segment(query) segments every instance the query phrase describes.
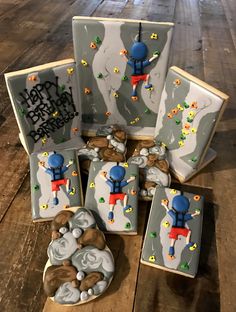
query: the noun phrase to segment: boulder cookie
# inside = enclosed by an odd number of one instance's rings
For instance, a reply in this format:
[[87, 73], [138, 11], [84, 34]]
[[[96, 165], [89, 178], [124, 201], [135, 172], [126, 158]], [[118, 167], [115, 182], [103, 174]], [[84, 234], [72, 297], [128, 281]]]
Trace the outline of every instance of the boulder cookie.
[[114, 260], [110, 249], [107, 247], [104, 235], [101, 231], [97, 229], [95, 220], [91, 212], [87, 209], [83, 208], [79, 208], [74, 214], [72, 211], [62, 211], [56, 215], [51, 225], [52, 235], [52, 240], [48, 247], [47, 253], [49, 258], [46, 264], [43, 278], [45, 294], [56, 302], [63, 305], [78, 305], [94, 299], [105, 291], [111, 282], [114, 274]]
[[168, 187], [171, 182], [171, 178], [169, 172], [169, 164], [166, 158], [166, 150], [164, 146], [158, 145], [152, 140], [145, 140], [138, 143], [132, 157], [129, 158], [128, 163], [133, 164], [137, 164], [139, 168], [140, 174], [140, 194], [141, 199], [147, 200], [151, 200], [154, 194], [156, 187], [159, 186]]
[[81, 167], [84, 172], [88, 173], [89, 168], [91, 161], [106, 161], [121, 162], [125, 161], [126, 147], [127, 136], [125, 131], [122, 130], [119, 126], [115, 125], [111, 125], [107, 126], [104, 126], [98, 129], [95, 137], [90, 138], [87, 143], [83, 148], [79, 149], [78, 154], [80, 161]]

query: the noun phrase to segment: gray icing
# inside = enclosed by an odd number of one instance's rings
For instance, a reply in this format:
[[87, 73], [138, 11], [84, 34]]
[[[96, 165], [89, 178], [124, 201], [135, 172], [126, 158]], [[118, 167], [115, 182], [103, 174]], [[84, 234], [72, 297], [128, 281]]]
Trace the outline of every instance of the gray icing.
[[[161, 199], [168, 199], [169, 201], [168, 207], [171, 208], [173, 198], [181, 192], [176, 191], [175, 195], [172, 190], [168, 188], [158, 188], [155, 193], [153, 200], [148, 222], [142, 253], [142, 259], [148, 264], [152, 264], [173, 270], [173, 272], [182, 272], [192, 276], [196, 276], [199, 259], [201, 238], [201, 232], [203, 212], [203, 198], [198, 201], [193, 201], [194, 194], [184, 193], [183, 195], [189, 198], [190, 204], [189, 213], [193, 213], [197, 209], [201, 209], [201, 214], [188, 221], [185, 225], [186, 227], [191, 229], [192, 232], [191, 237], [191, 242], [197, 243], [197, 248], [193, 251], [188, 250], [186, 247], [186, 238], [180, 235], [175, 243], [175, 259], [171, 260], [168, 256], [170, 242], [169, 233], [171, 229], [172, 219], [161, 204]], [[189, 269], [185, 270], [180, 266], [185, 263], [188, 263]], [[156, 257], [152, 263], [149, 259], [150, 255]], [[151, 237], [150, 233], [155, 233], [156, 237]], [[168, 222], [169, 226], [164, 226]]]
[[89, 148], [82, 148], [78, 150], [78, 155], [82, 161], [83, 158], [93, 160], [94, 158], [98, 158], [99, 157], [97, 152], [93, 149]]
[[147, 164], [147, 157], [145, 156], [133, 156], [129, 158], [128, 163], [138, 165], [139, 168], [145, 168]]
[[[61, 65], [38, 71], [39, 72], [31, 72], [6, 79], [13, 98], [13, 104], [15, 113], [17, 116], [20, 129], [28, 153], [37, 152], [41, 150], [52, 150], [66, 143], [72, 142], [77, 143], [80, 141], [79, 136], [72, 133], [72, 128], [76, 128], [80, 129], [80, 118], [79, 107], [76, 90], [75, 72], [69, 76], [67, 72], [67, 68], [75, 68], [75, 63], [69, 63], [65, 65]], [[40, 128], [45, 129], [51, 129], [48, 138], [45, 133], [46, 141], [43, 145], [39, 136], [30, 135], [30, 131], [36, 131]], [[53, 119], [52, 114], [55, 112], [61, 110], [61, 114], [58, 115], [58, 121], [63, 116], [63, 121], [58, 122], [56, 127], [52, 119]], [[66, 110], [73, 115], [76, 109], [77, 114], [73, 119], [68, 119], [68, 114], [64, 111], [63, 100], [66, 106]], [[37, 112], [43, 111], [45, 113], [38, 118]], [[32, 76], [36, 77], [35, 81], [29, 80]], [[73, 104], [71, 103], [70, 98], [71, 93], [73, 100]], [[65, 88], [62, 92], [60, 88], [62, 86]], [[32, 114], [32, 119], [27, 114]], [[50, 125], [46, 125], [49, 120]], [[28, 94], [31, 94], [31, 100]], [[37, 114], [33, 114], [34, 110]], [[34, 90], [40, 90], [37, 92]]]
[[158, 155], [158, 158], [159, 160], [166, 159], [166, 149], [162, 146], [156, 145], [148, 149], [149, 154], [154, 154]]
[[81, 208], [77, 210], [77, 211], [69, 221], [70, 230], [74, 229], [75, 228], [80, 228], [84, 230], [88, 229], [89, 228], [95, 228], [96, 224], [95, 220], [93, 216], [87, 209]]
[[113, 125], [106, 125], [108, 126], [103, 126], [98, 129], [96, 133], [96, 136], [106, 136], [112, 134], [112, 133], [114, 129]]
[[[149, 52], [148, 59], [152, 56], [153, 52], [157, 50], [161, 51], [160, 57], [145, 69], [145, 73], [151, 73], [151, 82], [154, 86], [154, 90], [151, 92], [145, 89], [141, 82], [138, 90], [139, 100], [136, 106], [131, 99], [132, 87], [130, 82], [131, 69], [127, 64], [126, 58], [119, 53], [121, 49], [131, 50], [130, 49], [138, 32], [138, 22], [131, 23], [126, 21], [104, 20], [98, 20], [78, 18], [73, 20], [73, 36], [76, 60], [78, 64], [80, 75], [79, 75], [81, 94], [81, 100], [83, 107], [83, 114], [82, 119], [86, 130], [97, 129], [100, 125], [117, 123], [126, 126], [127, 130], [139, 135], [146, 134], [151, 135], [155, 126], [159, 100], [164, 83], [166, 72], [169, 49], [172, 33], [172, 25], [166, 25], [142, 23], [143, 30], [142, 39], [149, 46]], [[97, 49], [92, 49], [89, 47], [95, 36], [99, 36], [103, 42], [97, 45]], [[88, 96], [83, 93], [83, 89], [89, 86], [93, 92]], [[150, 36], [153, 32], [158, 33], [159, 40], [151, 40]], [[88, 61], [89, 66], [85, 67], [80, 64], [82, 57]], [[130, 122], [139, 116], [140, 117], [138, 122], [130, 126]], [[114, 73], [114, 67], [119, 67], [119, 73]], [[129, 78], [123, 82], [122, 78], [125, 75]], [[104, 113], [111, 112], [109, 119]], [[98, 79], [98, 73], [102, 73], [102, 77]], [[114, 92], [118, 92], [118, 97], [114, 97]], [[148, 113], [143, 112], [148, 108]]]
[[[155, 133], [156, 140], [165, 143], [168, 149], [168, 158], [171, 168], [179, 175], [186, 180], [191, 175], [192, 175], [201, 162], [210, 138], [223, 103], [222, 99], [212, 93], [206, 89], [189, 80], [185, 77], [170, 69], [167, 76], [165, 88], [162, 95]], [[184, 100], [189, 105], [195, 101], [197, 104], [197, 108], [192, 108], [190, 107], [178, 112], [171, 120], [166, 115], [179, 104], [183, 105]], [[195, 116], [190, 124], [190, 129], [189, 133], [184, 140], [180, 138], [181, 134], [190, 112], [194, 112]], [[176, 79], [180, 79], [181, 84], [177, 86], [173, 83]], [[179, 146], [179, 141], [183, 141], [183, 145], [184, 146]], [[191, 132], [192, 128], [196, 130], [196, 134]], [[179, 119], [180, 123], [176, 124], [175, 119]], [[191, 161], [192, 157], [194, 157], [196, 161]]]
[[90, 246], [86, 246], [80, 250], [77, 250], [75, 254], [72, 257], [72, 264], [76, 267], [78, 271], [83, 271], [88, 274], [88, 273], [93, 272], [100, 272], [104, 274], [105, 278], [110, 279], [112, 276], [114, 272], [114, 262], [113, 258], [109, 252], [105, 250], [100, 250], [94, 247]]
[[107, 286], [107, 281], [103, 280], [98, 282], [97, 283], [93, 288], [92, 287], [94, 295], [98, 295], [104, 292]]
[[52, 241], [51, 242], [48, 247], [47, 253], [49, 258], [52, 265], [58, 265], [62, 264], [63, 261], [69, 259], [74, 253], [78, 247], [77, 241], [71, 232], [66, 232], [62, 237]]
[[170, 176], [162, 171], [156, 167], [151, 167], [147, 168], [144, 168], [145, 176], [146, 177], [146, 181], [153, 182], [161, 186], [169, 186], [170, 182]]
[[73, 287], [71, 283], [70, 282], [66, 282], [59, 287], [55, 294], [54, 299], [57, 303], [62, 304], [74, 304], [78, 302], [79, 302], [81, 293], [78, 288]]

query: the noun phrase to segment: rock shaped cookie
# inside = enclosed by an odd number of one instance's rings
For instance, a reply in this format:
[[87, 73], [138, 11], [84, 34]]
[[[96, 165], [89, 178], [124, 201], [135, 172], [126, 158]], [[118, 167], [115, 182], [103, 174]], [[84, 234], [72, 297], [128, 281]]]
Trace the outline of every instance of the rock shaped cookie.
[[105, 291], [109, 285], [113, 277], [114, 271], [114, 260], [111, 251], [106, 245], [104, 234], [96, 228], [96, 223], [92, 214], [88, 209], [80, 208], [74, 213], [70, 211], [63, 211], [58, 214], [52, 222], [52, 240], [48, 247], [48, 255], [49, 259], [45, 267], [43, 280], [45, 293], [53, 300], [60, 304], [75, 305], [81, 304], [94, 299]]

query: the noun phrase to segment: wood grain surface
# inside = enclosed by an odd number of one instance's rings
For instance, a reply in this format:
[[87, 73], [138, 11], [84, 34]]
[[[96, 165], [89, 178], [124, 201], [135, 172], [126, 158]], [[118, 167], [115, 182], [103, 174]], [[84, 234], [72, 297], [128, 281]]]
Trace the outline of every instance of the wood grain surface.
[[[236, 5], [232, 0], [96, 0], [20, 0], [0, 0], [0, 123], [1, 131], [0, 150], [1, 154], [0, 171], [1, 175], [0, 184], [0, 260], [0, 312], [9, 312], [95, 311], [140, 312], [165, 311], [236, 311], [236, 273], [235, 269], [236, 255], [235, 247], [236, 239], [236, 156], [236, 50], [236, 25], [235, 21]], [[104, 295], [92, 302], [76, 308], [59, 306], [45, 297], [42, 286], [42, 272], [47, 259], [46, 249], [50, 240], [49, 222], [33, 224], [31, 218], [29, 171], [28, 157], [19, 141], [17, 124], [14, 117], [3, 76], [4, 73], [63, 59], [73, 57], [71, 20], [74, 15], [126, 18], [175, 22], [175, 27], [168, 66], [176, 65], [231, 96], [226, 110], [219, 124], [211, 145], [218, 153], [217, 158], [197, 175], [183, 185], [173, 180], [173, 187], [201, 194], [206, 197], [201, 255], [198, 277], [192, 280], [139, 264], [140, 254], [149, 211], [150, 203], [140, 203], [139, 224], [138, 235], [133, 237], [114, 235], [106, 235], [107, 242], [114, 255], [116, 264], [116, 274], [112, 283]], [[129, 141], [128, 146], [132, 147], [136, 144]]]

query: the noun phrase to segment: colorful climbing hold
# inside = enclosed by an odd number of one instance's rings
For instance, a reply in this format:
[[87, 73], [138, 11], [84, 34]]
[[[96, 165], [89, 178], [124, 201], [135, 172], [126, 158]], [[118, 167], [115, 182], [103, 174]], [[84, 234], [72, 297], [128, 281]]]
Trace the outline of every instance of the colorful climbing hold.
[[128, 166], [130, 165], [126, 162], [122, 165], [126, 168], [130, 167]]
[[88, 64], [86, 60], [83, 59], [82, 58], [81, 63], [84, 67], [88, 66]]
[[50, 154], [47, 152], [43, 152], [42, 155], [44, 157], [46, 157]]
[[102, 42], [99, 36], [96, 36], [94, 39], [94, 41], [97, 43], [95, 44], [100, 44]]
[[134, 196], [138, 193], [137, 192], [136, 190], [132, 188], [130, 192], [131, 195]]
[[120, 51], [120, 55], [127, 55], [128, 53], [129, 52], [125, 49], [121, 49]]
[[105, 199], [102, 197], [99, 198], [99, 203], [105, 203]]
[[43, 209], [47, 209], [48, 208], [48, 204], [43, 204], [39, 206], [41, 207], [39, 208]]
[[194, 155], [191, 159], [192, 162], [196, 162], [198, 158], [195, 156]]
[[113, 71], [115, 72], [113, 73], [119, 73], [120, 71], [118, 67], [114, 67]]
[[181, 262], [180, 268], [183, 270], [189, 270], [189, 266], [187, 262], [183, 262], [182, 264]]
[[95, 188], [95, 183], [94, 182], [90, 182], [89, 187], [91, 188]]
[[180, 111], [183, 111], [185, 109], [180, 105], [182, 104], [178, 104], [177, 107]]
[[147, 107], [144, 111], [144, 113], [147, 113], [145, 114], [150, 113], [150, 111]]
[[97, 78], [101, 79], [102, 77], [103, 79], [103, 75], [100, 71], [100, 73], [98, 73]]
[[37, 80], [37, 76], [35, 75], [30, 75], [28, 78], [29, 81], [36, 81]]
[[195, 242], [193, 245], [189, 247], [190, 252], [191, 251], [193, 251], [197, 248], [197, 244]]
[[96, 49], [97, 47], [95, 43], [93, 42], [90, 43], [90, 48], [92, 49]]
[[68, 75], [72, 75], [74, 72], [74, 68], [70, 67], [68, 68], [67, 69], [67, 73]]
[[156, 232], [150, 232], [149, 235], [151, 238], [156, 238], [157, 235]]
[[140, 117], [136, 117], [135, 120], [135, 122], [138, 122], [140, 119]]
[[161, 203], [167, 206], [169, 202], [169, 200], [167, 199], [163, 199], [162, 198]]
[[72, 187], [71, 192], [70, 190], [69, 195], [74, 196], [76, 192], [76, 191], [75, 187]]
[[192, 111], [191, 110], [188, 114], [190, 118], [193, 118], [196, 114], [196, 113]]
[[193, 119], [189, 117], [187, 117], [187, 122], [192, 123], [193, 121]]
[[198, 108], [197, 102], [195, 101], [193, 102], [192, 102], [190, 107], [196, 109]]
[[33, 187], [35, 191], [36, 191], [40, 189], [40, 186], [36, 184], [37, 185], [33, 185], [35, 186]]
[[178, 79], [175, 79], [173, 83], [177, 86], [181, 85], [181, 80], [177, 78]]
[[158, 34], [156, 33], [152, 33], [150, 37], [150, 39], [155, 40], [159, 39], [158, 38]]
[[180, 119], [177, 119], [176, 117], [175, 122], [178, 126], [181, 122]]
[[175, 189], [171, 189], [170, 192], [172, 194], [177, 194], [177, 190]]
[[176, 108], [175, 108], [171, 110], [172, 114], [176, 115], [178, 113], [178, 109]]
[[190, 124], [189, 123], [185, 123], [184, 128], [188, 130], [190, 129]]
[[119, 94], [116, 92], [114, 92], [113, 95], [116, 99], [117, 98], [119, 97]]
[[146, 90], [151, 91], [155, 90], [154, 89], [153, 85], [152, 87], [146, 88]]
[[57, 112], [56, 110], [52, 115], [53, 117], [57, 117], [59, 114], [58, 110]]
[[182, 130], [182, 134], [187, 135], [189, 135], [189, 130], [183, 129]]
[[174, 116], [170, 113], [168, 113], [167, 117], [170, 119], [174, 118], [172, 117]]
[[72, 171], [72, 176], [78, 176], [78, 172], [76, 171]]
[[196, 128], [192, 128], [190, 129], [191, 133], [195, 134], [197, 131], [197, 129]]
[[125, 225], [125, 229], [130, 229], [131, 227], [131, 223], [129, 222], [128, 221]]
[[127, 81], [128, 79], [128, 78], [125, 74], [122, 78], [123, 81]]
[[126, 213], [130, 213], [134, 210], [132, 209], [134, 208], [130, 207], [126, 209], [125, 212]]
[[91, 94], [91, 89], [86, 87], [85, 89], [84, 87], [84, 93], [88, 95], [89, 94]]
[[151, 262], [155, 262], [156, 261], [156, 257], [153, 255], [149, 257], [149, 261]]
[[134, 100], [134, 102], [138, 100], [138, 97], [137, 96], [132, 96], [131, 98], [133, 102]]
[[42, 139], [42, 144], [46, 144], [47, 139], [44, 137]]
[[74, 134], [80, 130], [76, 127], [71, 129], [73, 130], [72, 131]]
[[189, 106], [187, 102], [185, 101], [184, 100], [183, 104], [185, 108], [189, 108]]
[[105, 114], [108, 118], [111, 114], [111, 112], [106, 112]]
[[201, 197], [199, 196], [201, 195], [196, 195], [192, 198], [196, 201], [199, 201]]
[[181, 134], [180, 138], [181, 140], [185, 140], [186, 138], [187, 137], [183, 134]]
[[167, 221], [165, 221], [162, 223], [163, 227], [168, 228], [170, 225], [171, 224]]
[[178, 142], [179, 146], [182, 147], [184, 146], [184, 140], [183, 142], [182, 140]]

